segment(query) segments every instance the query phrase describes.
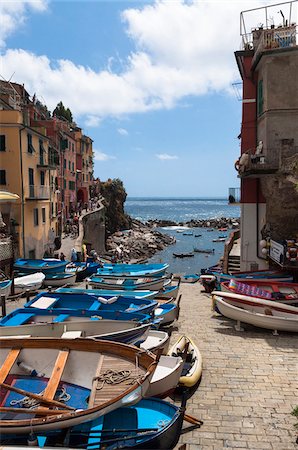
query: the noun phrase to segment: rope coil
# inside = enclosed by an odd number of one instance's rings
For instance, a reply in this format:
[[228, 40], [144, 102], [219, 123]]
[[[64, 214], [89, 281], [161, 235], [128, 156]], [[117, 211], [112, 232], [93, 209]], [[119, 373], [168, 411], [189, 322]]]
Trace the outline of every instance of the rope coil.
[[139, 375], [133, 375], [131, 370], [121, 370], [117, 371], [117, 370], [108, 369], [102, 374], [96, 377], [94, 377], [92, 381], [97, 381], [101, 384], [96, 387], [96, 390], [101, 390], [104, 386], [105, 384], [114, 385], [123, 383], [128, 384], [133, 384], [138, 381], [139, 377]]
[[[18, 400], [17, 399], [13, 400], [10, 401], [10, 405], [13, 406], [19, 406], [23, 408], [33, 409], [37, 407], [38, 407], [42, 401], [42, 395], [44, 394], [44, 390], [38, 394], [41, 398], [41, 402], [39, 400], [32, 398], [26, 396]], [[55, 400], [66, 403], [70, 400], [71, 396], [70, 394], [66, 392], [66, 390], [63, 386], [62, 388], [58, 390], [56, 395], [55, 396]]]

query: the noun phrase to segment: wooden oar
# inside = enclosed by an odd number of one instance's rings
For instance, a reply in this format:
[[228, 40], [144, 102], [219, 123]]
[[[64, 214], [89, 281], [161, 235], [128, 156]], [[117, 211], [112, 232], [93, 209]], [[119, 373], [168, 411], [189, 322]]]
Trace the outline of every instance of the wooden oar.
[[196, 418], [195, 417], [188, 414], [184, 414], [184, 420], [194, 425], [202, 425], [203, 423], [204, 422]]
[[0, 383], [0, 387], [20, 394], [39, 401], [41, 403], [48, 404], [46, 405], [59, 407], [61, 408], [71, 410], [75, 410], [75, 408], [69, 406], [61, 402], [55, 400], [51, 400], [45, 399], [39, 395], [32, 393], [28, 391], [11, 386], [4, 383]]
[[20, 414], [24, 414], [22, 413], [28, 414], [43, 415], [41, 416], [48, 415], [56, 415], [65, 414], [69, 414], [72, 412], [69, 410], [60, 410], [40, 409], [19, 408], [7, 407], [0, 407], [0, 413], [11, 413], [9, 412]]

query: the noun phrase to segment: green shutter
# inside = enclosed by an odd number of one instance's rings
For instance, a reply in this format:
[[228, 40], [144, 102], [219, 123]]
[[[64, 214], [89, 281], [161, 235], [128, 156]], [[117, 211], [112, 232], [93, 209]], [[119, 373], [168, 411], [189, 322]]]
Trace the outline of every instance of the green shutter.
[[259, 80], [258, 85], [258, 89], [257, 108], [257, 112], [258, 116], [262, 114], [263, 112], [263, 99], [264, 101], [263, 94], [263, 80]]

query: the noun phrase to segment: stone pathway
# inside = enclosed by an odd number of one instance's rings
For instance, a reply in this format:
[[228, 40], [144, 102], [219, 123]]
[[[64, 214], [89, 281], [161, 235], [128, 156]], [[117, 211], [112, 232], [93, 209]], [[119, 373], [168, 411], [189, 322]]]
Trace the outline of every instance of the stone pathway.
[[[203, 357], [203, 373], [201, 383], [187, 404], [187, 412], [204, 421], [203, 427], [181, 434], [177, 450], [181, 444], [186, 444], [186, 450], [244, 449], [256, 449], [289, 450], [298, 448], [295, 444], [297, 433], [294, 428], [295, 418], [289, 414], [298, 403], [298, 335], [282, 333], [278, 336], [273, 336], [271, 332], [244, 325], [245, 331], [237, 332], [233, 329], [234, 322], [211, 311], [211, 301], [209, 295], [201, 293], [201, 286], [197, 283], [193, 285], [181, 284], [182, 299], [178, 330], [173, 332], [171, 342], [175, 341], [178, 335], [184, 333], [192, 337], [199, 347]], [[184, 428], [191, 426], [184, 422]]]

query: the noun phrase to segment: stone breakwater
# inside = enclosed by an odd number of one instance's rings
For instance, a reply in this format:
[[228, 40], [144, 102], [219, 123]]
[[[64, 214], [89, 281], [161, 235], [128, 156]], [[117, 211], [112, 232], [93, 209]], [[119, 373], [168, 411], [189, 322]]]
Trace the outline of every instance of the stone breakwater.
[[176, 241], [174, 237], [164, 234], [152, 229], [152, 226], [135, 220], [133, 220], [131, 230], [117, 231], [108, 238], [106, 242], [106, 246], [107, 256], [114, 257], [118, 260], [122, 260], [124, 262], [134, 262], [143, 260], [149, 258], [159, 251], [172, 244]]
[[192, 228], [196, 227], [217, 228], [238, 228], [240, 224], [240, 218], [232, 218], [220, 217], [222, 218], [201, 219], [197, 220], [193, 219], [189, 221], [183, 222], [176, 222], [168, 220], [149, 220], [146, 224], [150, 227], [155, 227], [178, 226], [186, 226]]

